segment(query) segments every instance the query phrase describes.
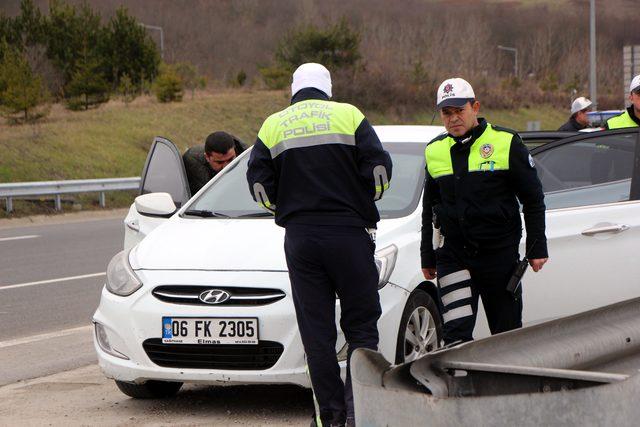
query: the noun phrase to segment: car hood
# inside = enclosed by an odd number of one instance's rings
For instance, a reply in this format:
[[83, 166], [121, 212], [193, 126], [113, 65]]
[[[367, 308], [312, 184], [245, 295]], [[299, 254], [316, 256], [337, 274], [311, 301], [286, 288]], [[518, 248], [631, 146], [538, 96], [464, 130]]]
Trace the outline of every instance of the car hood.
[[[156, 229], [143, 239], [131, 252], [130, 261], [133, 269], [186, 270], [218, 270], [288, 271], [283, 248], [285, 230], [268, 219], [186, 219], [175, 217]], [[385, 246], [390, 237], [390, 232], [408, 221], [407, 218], [380, 221], [378, 225], [378, 248]]]

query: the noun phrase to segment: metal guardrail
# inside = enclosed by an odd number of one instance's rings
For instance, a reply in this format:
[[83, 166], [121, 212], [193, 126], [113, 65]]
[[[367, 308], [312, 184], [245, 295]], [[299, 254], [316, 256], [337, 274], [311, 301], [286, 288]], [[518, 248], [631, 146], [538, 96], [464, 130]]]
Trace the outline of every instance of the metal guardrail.
[[13, 198], [22, 197], [50, 195], [54, 196], [55, 209], [59, 211], [62, 209], [61, 204], [61, 194], [99, 192], [99, 201], [101, 207], [105, 207], [106, 203], [105, 196], [105, 192], [109, 191], [132, 190], [137, 190], [140, 185], [141, 177], [128, 177], [126, 178], [117, 178], [74, 180], [10, 183], [0, 184], [0, 198], [6, 198], [6, 210], [9, 214], [13, 209]]
[[640, 413], [637, 397], [640, 393], [640, 297], [585, 312], [433, 352], [410, 363], [392, 366], [380, 353], [366, 349], [355, 349], [351, 359], [351, 368], [356, 421], [358, 425], [387, 426], [425, 425], [436, 426], [500, 426], [588, 425], [637, 426]]

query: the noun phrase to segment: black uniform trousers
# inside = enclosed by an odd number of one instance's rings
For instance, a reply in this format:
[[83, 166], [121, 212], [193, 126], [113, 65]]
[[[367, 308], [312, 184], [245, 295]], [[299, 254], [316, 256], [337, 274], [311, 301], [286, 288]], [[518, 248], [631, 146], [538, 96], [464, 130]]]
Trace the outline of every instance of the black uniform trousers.
[[337, 333], [335, 319], [336, 294], [339, 298], [341, 311], [340, 324], [348, 344], [348, 361], [353, 350], [357, 348], [377, 349], [378, 341], [377, 322], [381, 313], [377, 288], [378, 274], [374, 259], [375, 245], [363, 227], [287, 224], [284, 246], [299, 329], [305, 352], [313, 389], [320, 409], [320, 417], [323, 423], [344, 422], [346, 417], [354, 417], [350, 372], [348, 366], [346, 382], [342, 381], [336, 354]]
[[478, 297], [482, 300], [491, 333], [494, 334], [522, 327], [522, 290], [520, 286], [515, 296], [506, 291], [507, 284], [519, 260], [518, 247], [514, 245], [495, 249], [470, 250], [462, 245], [449, 242], [445, 239], [444, 246], [436, 250], [436, 262], [438, 290], [444, 324], [443, 331], [445, 344], [461, 341], [471, 341], [478, 308]]

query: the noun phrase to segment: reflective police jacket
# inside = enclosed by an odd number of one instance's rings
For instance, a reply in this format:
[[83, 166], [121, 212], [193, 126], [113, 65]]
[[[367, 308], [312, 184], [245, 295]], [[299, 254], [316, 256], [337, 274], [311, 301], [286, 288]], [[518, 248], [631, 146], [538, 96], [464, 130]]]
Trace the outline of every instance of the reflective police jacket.
[[544, 194], [531, 156], [519, 136], [513, 131], [488, 124], [484, 119], [479, 119], [479, 125], [462, 138], [455, 138], [445, 133], [428, 144], [425, 151], [426, 165], [425, 189], [423, 199], [421, 262], [423, 268], [435, 268], [435, 255], [432, 245], [432, 218], [434, 213], [447, 243], [474, 251], [519, 244], [521, 237], [521, 223], [518, 200], [522, 203], [527, 233], [526, 247], [530, 259], [547, 257], [545, 230], [545, 215]]
[[634, 110], [634, 106], [632, 105], [622, 113], [607, 120], [605, 127], [607, 129], [614, 129], [634, 127], [640, 127], [640, 118], [636, 117]]
[[353, 105], [329, 101], [324, 93], [316, 89], [308, 88], [298, 92], [292, 100], [292, 105], [266, 119], [260, 130], [250, 157], [247, 178], [253, 199], [267, 209], [274, 211], [276, 223], [281, 226], [288, 224], [343, 225], [350, 226], [373, 227], [379, 220], [379, 215], [375, 202], [388, 190], [392, 167], [390, 156], [383, 148], [374, 130], [361, 112]]

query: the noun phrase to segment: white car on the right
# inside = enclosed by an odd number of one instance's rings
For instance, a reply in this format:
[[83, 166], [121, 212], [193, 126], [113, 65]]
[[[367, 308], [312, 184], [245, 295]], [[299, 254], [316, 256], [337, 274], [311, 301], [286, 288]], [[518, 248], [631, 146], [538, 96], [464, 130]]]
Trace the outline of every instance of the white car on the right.
[[[546, 214], [546, 232], [548, 241], [549, 261], [539, 273], [527, 272], [523, 280], [523, 321], [525, 325], [565, 316], [640, 296], [640, 131], [637, 127], [617, 130], [586, 133], [548, 143], [531, 150], [545, 194]], [[475, 338], [487, 335], [488, 329], [482, 313], [478, 318]], [[525, 252], [521, 243], [520, 254]]]
[[[530, 325], [554, 318], [566, 316], [616, 302], [640, 296], [640, 132], [637, 127], [619, 130], [582, 133], [542, 132], [524, 132], [520, 135], [530, 148], [545, 194], [546, 212], [546, 230], [550, 260], [539, 273], [534, 273], [529, 270], [523, 279], [524, 325]], [[154, 192], [169, 192], [177, 206], [185, 204], [190, 198], [180, 154], [174, 146], [174, 154], [170, 155], [171, 150], [151, 150], [143, 175], [142, 194]], [[125, 248], [131, 248], [172, 215], [139, 214], [134, 203], [125, 222]], [[428, 141], [433, 137], [430, 127], [378, 127], [382, 139]], [[418, 248], [420, 237], [419, 217], [422, 203], [416, 203], [414, 231], [411, 235], [411, 246], [416, 250], [403, 253], [402, 257], [410, 257], [412, 266], [407, 273], [420, 277]], [[484, 313], [479, 313], [475, 338], [480, 338], [489, 334]], [[415, 194], [421, 192], [422, 180], [415, 180]], [[434, 289], [432, 283], [424, 281], [421, 285]], [[520, 248], [521, 255], [525, 254], [523, 242]], [[404, 174], [411, 174], [412, 170], [404, 170]], [[422, 173], [419, 167], [413, 173]]]

